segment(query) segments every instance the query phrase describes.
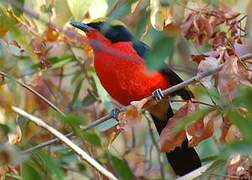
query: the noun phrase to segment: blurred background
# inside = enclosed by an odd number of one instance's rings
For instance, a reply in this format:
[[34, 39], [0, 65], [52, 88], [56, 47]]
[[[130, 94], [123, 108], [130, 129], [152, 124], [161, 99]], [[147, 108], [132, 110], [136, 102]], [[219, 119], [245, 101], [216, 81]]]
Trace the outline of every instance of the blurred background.
[[[21, 108], [34, 115], [39, 117], [62, 133], [74, 132], [76, 136], [72, 140], [121, 179], [168, 179], [176, 178], [166, 159], [165, 154], [160, 152], [159, 138], [148, 112], [138, 116], [136, 122], [127, 122], [130, 127], [121, 131], [117, 125], [117, 121], [110, 119], [87, 131], [82, 131], [79, 127], [87, 124], [111, 112], [112, 108], [121, 106], [107, 94], [101, 85], [93, 66], [93, 56], [92, 49], [86, 40], [84, 33], [75, 29], [69, 24], [70, 20], [89, 22], [100, 20], [111, 22], [118, 20], [127, 26], [136, 38], [146, 43], [152, 47], [152, 54], [146, 60], [146, 68], [153, 70], [160, 69], [164, 62], [185, 80], [195, 75], [200, 71], [206, 70], [215, 65], [210, 63], [198, 69], [199, 62], [206, 57], [212, 57], [211, 51], [216, 51], [223, 44], [212, 37], [213, 32], [224, 32], [232, 45], [241, 45], [238, 53], [250, 52], [251, 32], [251, 15], [252, 3], [248, 0], [205, 0], [199, 1], [151, 0], [33, 0], [1, 0], [0, 5], [0, 131], [0, 179], [104, 179], [102, 175], [79, 158], [71, 149], [59, 142], [34, 150], [30, 148], [54, 138], [51, 134], [31, 122], [25, 118], [17, 115], [10, 109], [13, 105]], [[220, 107], [221, 111], [214, 118], [214, 126], [204, 129], [204, 133], [212, 131], [194, 144], [202, 160], [203, 165], [214, 161], [214, 165], [198, 178], [214, 179], [237, 178], [237, 167], [243, 167], [245, 174], [250, 174], [250, 156], [241, 156], [238, 151], [247, 154], [251, 152], [250, 142], [237, 145], [226, 145], [226, 142], [243, 139], [242, 133], [248, 133], [246, 137], [250, 137], [250, 124], [241, 124], [232, 121], [236, 126], [224, 124], [226, 110], [230, 108], [230, 103], [217, 87], [219, 81], [213, 78], [189, 86], [198, 101]], [[211, 29], [206, 25], [212, 23], [210, 13], [216, 13], [220, 9], [226, 19]], [[243, 96], [235, 100], [234, 106], [240, 107], [239, 103], [251, 98], [251, 89], [241, 88]], [[54, 109], [23, 85], [27, 85], [43, 96], [58, 108]], [[172, 104], [173, 110], [178, 110], [187, 103], [175, 97]], [[229, 18], [235, 22], [239, 37], [235, 39], [230, 29]], [[229, 159], [236, 158], [239, 165], [231, 166]], [[200, 103], [199, 108], [201, 113], [206, 108], [213, 108]], [[193, 27], [198, 29], [201, 33], [189, 32]], [[223, 135], [224, 125], [228, 125], [227, 133]], [[251, 106], [242, 110], [247, 112]], [[227, 89], [224, 94], [232, 92]], [[210, 117], [201, 117], [206, 119]]]

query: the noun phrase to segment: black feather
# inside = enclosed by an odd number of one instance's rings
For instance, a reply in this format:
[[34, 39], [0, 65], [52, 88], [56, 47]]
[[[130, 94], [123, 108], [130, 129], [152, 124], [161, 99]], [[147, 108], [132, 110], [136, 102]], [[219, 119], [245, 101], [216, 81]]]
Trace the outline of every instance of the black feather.
[[[192, 171], [200, 167], [201, 166], [201, 162], [194, 148], [188, 147], [188, 141], [189, 140], [185, 139], [181, 147], [176, 147], [173, 151], [166, 153], [167, 158], [172, 167], [177, 175], [183, 175]], [[111, 26], [107, 25], [103, 23], [90, 23], [88, 25], [98, 30], [113, 43], [122, 42], [122, 41], [131, 42], [133, 47], [139, 56], [143, 59], [150, 50], [149, 46], [142, 42], [134, 39], [132, 34], [127, 30], [127, 28], [121, 25]], [[160, 134], [170, 118], [173, 116], [173, 112], [169, 104], [169, 107], [166, 112], [165, 119], [161, 120], [157, 118], [151, 114], [155, 125], [158, 132]], [[166, 76], [171, 86], [173, 86], [184, 81], [177, 75], [177, 74], [167, 67], [165, 67], [159, 71]], [[188, 89], [183, 88], [171, 94], [172, 96], [177, 95], [181, 96], [183, 99], [188, 100], [192, 99], [192, 94]]]
[[88, 26], [92, 27], [98, 30], [99, 31], [107, 38], [112, 42], [114, 43], [119, 42], [129, 42], [133, 40], [133, 36], [128, 30], [125, 26], [121, 25], [115, 25], [113, 26], [106, 23], [98, 22], [94, 23], [89, 23]]

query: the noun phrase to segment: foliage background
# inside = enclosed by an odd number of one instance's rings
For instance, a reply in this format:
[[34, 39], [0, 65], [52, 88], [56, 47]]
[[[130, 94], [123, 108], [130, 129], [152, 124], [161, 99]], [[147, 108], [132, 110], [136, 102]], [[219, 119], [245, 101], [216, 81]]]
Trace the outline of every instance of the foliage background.
[[[252, 3], [248, 0], [241, 1], [235, 0], [176, 1], [168, 0], [127, 0], [34, 0], [6, 1], [2, 0], [0, 6], [0, 72], [6, 72], [8, 76], [1, 76], [0, 97], [0, 178], [13, 179], [97, 179], [102, 178], [101, 174], [79, 159], [73, 151], [60, 143], [26, 153], [22, 152], [28, 148], [53, 138], [48, 132], [38, 127], [24, 118], [13, 113], [10, 106], [15, 105], [41, 118], [52, 126], [64, 133], [74, 131], [77, 137], [73, 138], [76, 143], [121, 179], [129, 179], [133, 177], [150, 179], [175, 177], [165, 157], [164, 153], [160, 154], [159, 138], [151, 121], [145, 116], [140, 121], [118, 135], [114, 120], [109, 120], [88, 131], [81, 131], [78, 125], [84, 125], [110, 112], [118, 103], [111, 99], [102, 87], [95, 72], [92, 62], [93, 55], [90, 46], [83, 39], [84, 35], [72, 28], [69, 24], [70, 19], [89, 21], [106, 17], [108, 22], [118, 19], [124, 23], [136, 37], [150, 45], [153, 49], [146, 61], [146, 66], [152, 70], [160, 69], [164, 61], [184, 79], [191, 77], [198, 72], [198, 64], [192, 61], [191, 55], [199, 55], [217, 48], [206, 42], [198, 42], [191, 38], [185, 39], [180, 25], [185, 21], [185, 13], [196, 12], [198, 8], [213, 9], [228, 7], [232, 11], [247, 15], [246, 19], [240, 22], [242, 28], [246, 29], [246, 48], [250, 53], [251, 33], [250, 21]], [[197, 148], [203, 163], [216, 162], [207, 172], [201, 175], [206, 178], [240, 177], [251, 173], [251, 160], [249, 155], [251, 151], [251, 89], [243, 86], [237, 90], [239, 95], [230, 103], [227, 96], [218, 91], [215, 84], [210, 88], [204, 88], [199, 84], [189, 86], [197, 99], [208, 104], [212, 104], [214, 100], [221, 109], [220, 115], [227, 115], [235, 125], [230, 128], [224, 144], [219, 142], [219, 137], [224, 129], [217, 129], [206, 139], [202, 139]], [[44, 96], [58, 108], [60, 112], [50, 107], [39, 98], [16, 82], [17, 80], [30, 86]], [[186, 102], [173, 102], [172, 107], [178, 110]], [[234, 110], [244, 106], [245, 116], [240, 115]], [[222, 25], [216, 29], [228, 33], [227, 27]], [[237, 153], [234, 165], [229, 160]], [[59, 116], [61, 111], [65, 113], [66, 117]], [[207, 66], [199, 70], [208, 70]], [[200, 110], [204, 109], [204, 105], [200, 105]], [[192, 118], [200, 114], [194, 113]], [[226, 79], [223, 84], [230, 82]], [[225, 90], [228, 94], [233, 92]], [[244, 168], [238, 171], [238, 167]], [[185, 116], [190, 113], [186, 111]], [[238, 142], [234, 140], [244, 140]]]

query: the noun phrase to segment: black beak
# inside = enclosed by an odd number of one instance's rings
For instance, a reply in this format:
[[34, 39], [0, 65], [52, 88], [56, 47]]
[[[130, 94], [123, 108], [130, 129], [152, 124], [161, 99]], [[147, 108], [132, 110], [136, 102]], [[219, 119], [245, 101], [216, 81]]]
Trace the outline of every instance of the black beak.
[[75, 27], [84, 31], [85, 32], [87, 32], [93, 29], [93, 28], [84, 23], [75, 21], [73, 20], [71, 20], [70, 24]]

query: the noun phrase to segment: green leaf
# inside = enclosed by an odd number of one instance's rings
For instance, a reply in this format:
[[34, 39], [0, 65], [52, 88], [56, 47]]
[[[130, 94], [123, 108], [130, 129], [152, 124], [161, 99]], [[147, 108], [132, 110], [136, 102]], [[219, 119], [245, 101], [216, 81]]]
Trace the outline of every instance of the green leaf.
[[29, 180], [34, 179], [39, 180], [43, 180], [43, 177], [41, 177], [40, 173], [31, 165], [27, 162], [23, 162], [25, 163], [22, 163], [21, 168], [21, 175], [24, 180]]
[[81, 79], [77, 84], [77, 85], [74, 91], [72, 101], [71, 100], [71, 105], [74, 105], [78, 98], [83, 82], [83, 79]]
[[140, 39], [143, 34], [144, 34], [145, 28], [148, 22], [149, 16], [150, 16], [149, 11], [148, 11], [144, 13], [143, 17], [141, 17], [141, 18], [137, 24], [136, 26], [135, 33], [135, 37], [136, 39]]
[[197, 120], [199, 120], [203, 118], [206, 113], [211, 111], [213, 109], [207, 108], [209, 109], [201, 109], [198, 111], [189, 115], [188, 115], [182, 119], [175, 129], [173, 130], [176, 132], [178, 132], [184, 129], [189, 125], [193, 123], [197, 122]]
[[87, 97], [86, 95], [82, 101], [82, 106], [86, 107], [92, 104], [96, 101], [96, 98], [92, 95], [87, 95]]
[[37, 59], [32, 49], [28, 43], [26, 38], [25, 37], [21, 32], [16, 24], [16, 21], [10, 17], [9, 16], [5, 7], [0, 4], [0, 26], [2, 26], [8, 30], [13, 36], [15, 36], [17, 42], [21, 44], [27, 51], [31, 57], [33, 59]]
[[56, 21], [59, 26], [62, 26], [69, 21], [72, 16], [72, 14], [69, 7], [67, 0], [55, 0], [55, 4], [54, 8], [55, 6], [56, 16]]
[[[48, 13], [42, 12], [42, 7], [47, 4], [46, 0], [25, 0], [24, 7], [37, 13], [39, 17], [40, 18], [44, 20], [49, 22], [49, 19], [51, 15], [52, 14]], [[25, 17], [29, 19], [32, 19], [32, 23], [33, 21], [36, 25], [36, 29], [37, 29], [39, 33], [43, 33], [47, 27], [46, 24], [35, 18], [30, 17], [30, 16], [25, 14]]]
[[[13, 10], [13, 13], [14, 11], [15, 15], [19, 16], [23, 13], [22, 9], [21, 11], [19, 7], [18, 9], [15, 5], [14, 7], [11, 3], [11, 6]], [[24, 0], [20, 0], [18, 1], [22, 7], [24, 4]]]
[[124, 3], [124, 4], [115, 9], [112, 13], [107, 21], [107, 22], [109, 25], [111, 21], [115, 19], [119, 19], [123, 17], [124, 17], [130, 13], [130, 5], [128, 3]]
[[230, 143], [225, 145], [221, 147], [220, 152], [221, 152], [220, 155], [221, 158], [225, 159], [229, 157], [230, 157], [230, 155], [236, 154], [251, 155], [252, 150], [252, 146], [251, 141], [245, 141], [247, 140], [243, 141], [242, 141]]
[[251, 87], [245, 86], [240, 86], [238, 89], [239, 93], [240, 92], [238, 97], [234, 100], [234, 104], [238, 107], [239, 106], [245, 106], [249, 112], [252, 112], [252, 104], [251, 99], [252, 95], [252, 91]]
[[62, 118], [63, 121], [71, 126], [75, 127], [79, 127], [78, 126], [86, 124], [86, 120], [82, 117], [75, 115], [69, 114], [71, 115], [68, 115]]
[[[63, 180], [63, 173], [59, 167], [60, 167], [57, 161], [46, 153], [42, 151], [36, 151], [38, 152], [34, 153], [34, 158], [36, 158], [37, 162], [38, 160], [42, 167], [43, 167], [53, 180]], [[32, 179], [34, 179], [33, 177]]]
[[101, 140], [99, 136], [94, 132], [87, 131], [83, 131], [83, 132], [82, 134], [84, 139], [86, 140], [90, 143], [97, 146], [101, 146]]
[[79, 21], [83, 20], [84, 16], [88, 11], [91, 4], [92, 4], [93, 0], [67, 0], [67, 1], [69, 8], [75, 19], [75, 20]]
[[63, 59], [57, 62], [53, 63], [51, 68], [53, 68], [53, 69], [61, 67], [68, 63], [73, 61], [73, 59], [69, 58], [67, 59]]
[[150, 8], [151, 12], [150, 19], [152, 25], [156, 30], [161, 31], [162, 31], [164, 27], [167, 14], [167, 7], [163, 6], [160, 4], [160, 0], [150, 0]]
[[151, 49], [150, 52], [147, 53], [146, 58], [145, 64], [149, 70], [158, 70], [166, 66], [164, 62], [166, 58], [170, 56], [172, 53], [176, 40], [176, 38], [174, 37], [169, 37], [165, 36], [160, 33], [160, 35], [155, 39]]
[[110, 14], [111, 10], [113, 10], [116, 5], [118, 1], [119, 0], [106, 0], [108, 7], [107, 14]]
[[113, 169], [116, 173], [119, 178], [120, 179], [125, 180], [129, 180], [133, 179], [133, 176], [130, 169], [126, 163], [126, 162], [120, 159], [115, 156], [111, 155], [109, 155], [110, 162], [113, 168]]
[[7, 125], [3, 124], [0, 123], [0, 133], [1, 131], [5, 133], [3, 134], [6, 134], [10, 132], [10, 129]]
[[109, 112], [112, 110], [112, 104], [110, 98], [108, 94], [101, 84], [100, 81], [95, 72], [92, 71], [91, 73], [91, 77], [92, 76], [95, 83], [98, 94], [101, 99], [102, 102], [105, 107], [106, 111]]
[[231, 122], [237, 126], [243, 135], [245, 140], [246, 139], [252, 141], [252, 135], [251, 131], [252, 127], [252, 123], [251, 119], [247, 119], [241, 116], [239, 112], [235, 110], [233, 110], [228, 112], [228, 116]]

